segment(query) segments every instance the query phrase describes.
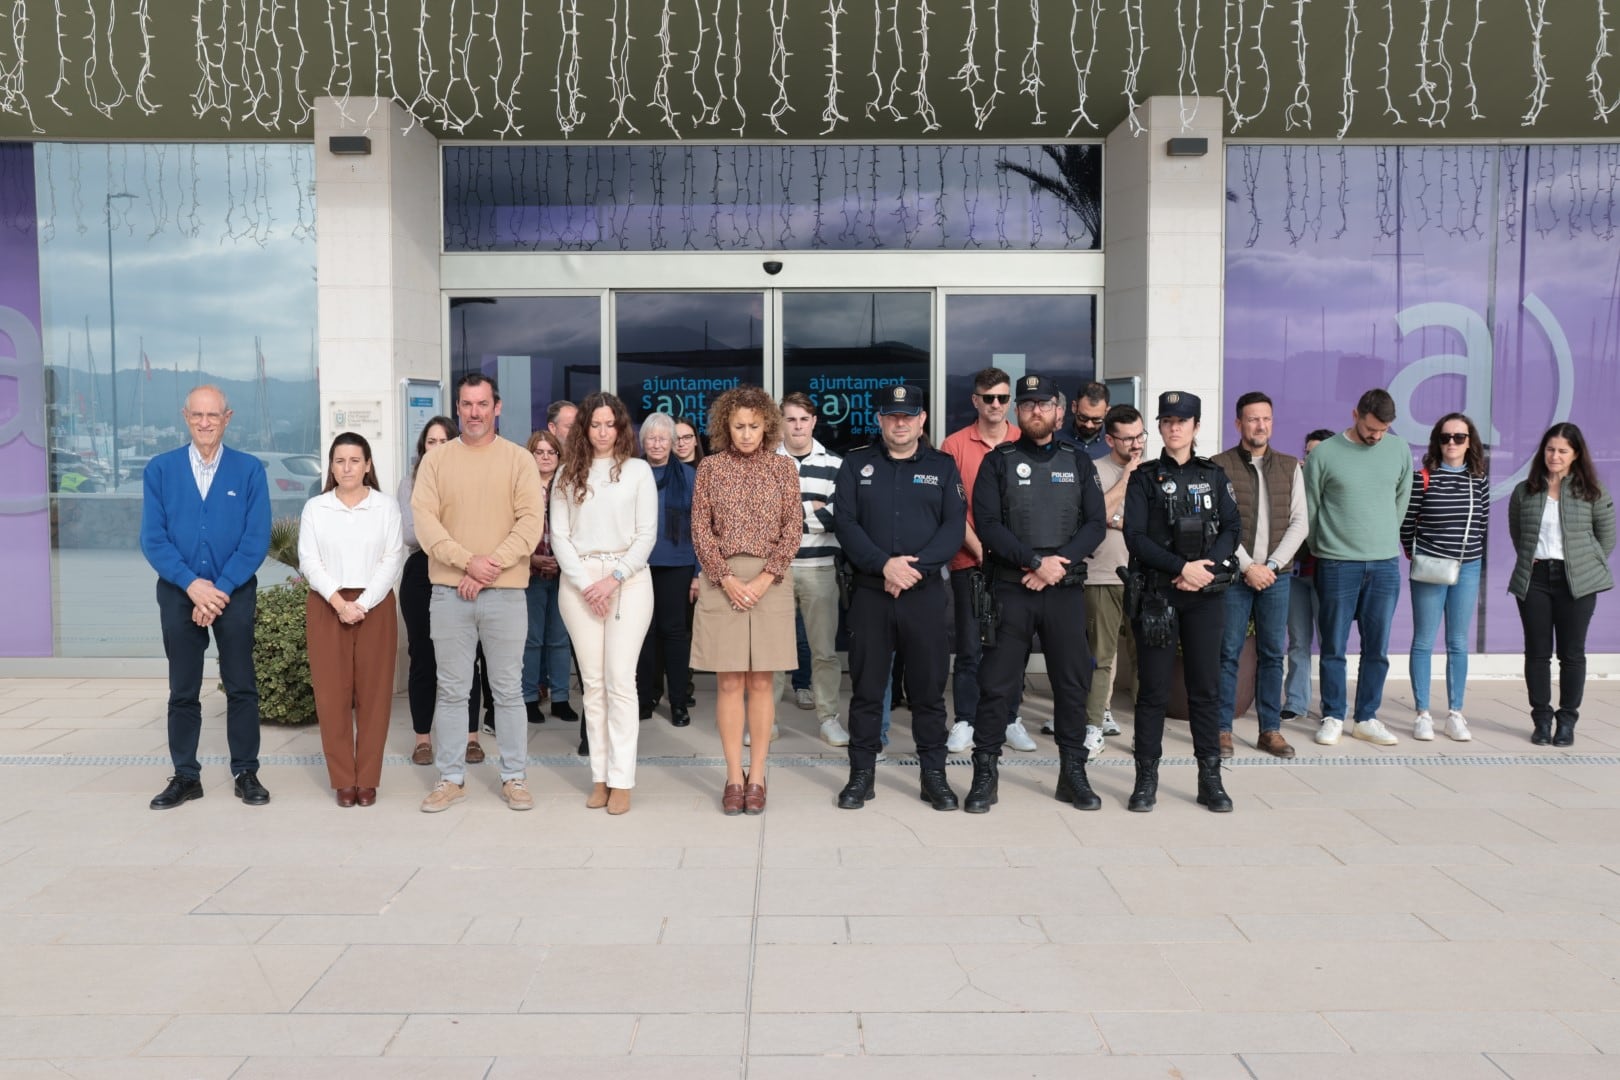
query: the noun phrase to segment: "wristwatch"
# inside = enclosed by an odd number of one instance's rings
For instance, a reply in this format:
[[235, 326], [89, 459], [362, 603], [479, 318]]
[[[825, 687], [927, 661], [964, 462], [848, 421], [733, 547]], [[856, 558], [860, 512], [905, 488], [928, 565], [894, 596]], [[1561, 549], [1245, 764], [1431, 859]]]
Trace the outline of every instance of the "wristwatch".
[[1117, 525], [1122, 524], [1122, 513], [1117, 512], [1109, 519], [1111, 523]]
[[1264, 562], [1265, 568], [1275, 574], [1279, 571], [1279, 567], [1275, 560], [1269, 559]]
[[614, 580], [622, 584], [625, 580], [627, 576], [621, 568], [615, 568], [611, 574]]

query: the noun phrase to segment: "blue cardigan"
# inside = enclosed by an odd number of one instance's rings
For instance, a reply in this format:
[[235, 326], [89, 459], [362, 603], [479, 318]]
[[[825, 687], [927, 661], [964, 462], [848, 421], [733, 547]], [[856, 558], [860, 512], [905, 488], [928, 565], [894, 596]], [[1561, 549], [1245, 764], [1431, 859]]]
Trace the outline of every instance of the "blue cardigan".
[[201, 577], [229, 595], [249, 580], [261, 565], [268, 551], [271, 515], [266, 474], [263, 464], [255, 456], [221, 446], [221, 458], [205, 502], [200, 496], [191, 468], [188, 445], [152, 457], [144, 471], [144, 496], [140, 537], [143, 554], [162, 579], [184, 589]]

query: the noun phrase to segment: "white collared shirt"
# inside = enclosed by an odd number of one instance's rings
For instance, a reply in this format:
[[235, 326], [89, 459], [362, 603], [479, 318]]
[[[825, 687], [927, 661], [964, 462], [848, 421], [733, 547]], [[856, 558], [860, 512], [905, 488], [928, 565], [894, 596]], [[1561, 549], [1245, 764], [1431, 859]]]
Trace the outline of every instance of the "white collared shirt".
[[189, 458], [193, 475], [202, 499], [206, 500], [213, 480], [223, 456], [223, 446], [218, 447], [211, 461], [205, 460], [193, 442], [189, 446]]
[[302, 509], [299, 539], [299, 569], [314, 592], [327, 600], [341, 588], [359, 588], [364, 590], [355, 603], [369, 612], [387, 595], [397, 581], [405, 556], [399, 507], [395, 498], [372, 489], [357, 507], [345, 506], [335, 490], [311, 498]]

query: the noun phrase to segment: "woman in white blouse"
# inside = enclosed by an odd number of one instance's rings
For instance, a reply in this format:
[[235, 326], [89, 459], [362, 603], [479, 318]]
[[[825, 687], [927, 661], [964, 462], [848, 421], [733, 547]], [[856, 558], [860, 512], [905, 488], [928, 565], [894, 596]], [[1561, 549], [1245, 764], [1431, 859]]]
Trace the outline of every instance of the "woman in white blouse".
[[646, 563], [655, 542], [658, 497], [652, 469], [638, 457], [627, 411], [616, 395], [596, 392], [580, 403], [578, 420], [568, 435], [563, 465], [552, 488], [550, 515], [553, 552], [562, 574], [560, 612], [572, 640], [584, 690], [584, 719], [594, 785], [586, 807], [623, 815], [630, 807], [639, 731], [636, 670], [640, 649], [653, 615], [653, 591]]
[[325, 760], [339, 807], [369, 806], [375, 803], [391, 710], [397, 637], [394, 589], [405, 556], [398, 501], [380, 491], [367, 439], [353, 432], [343, 432], [332, 443], [323, 493], [304, 504], [299, 535], [299, 569], [310, 587], [306, 605], [307, 649]]

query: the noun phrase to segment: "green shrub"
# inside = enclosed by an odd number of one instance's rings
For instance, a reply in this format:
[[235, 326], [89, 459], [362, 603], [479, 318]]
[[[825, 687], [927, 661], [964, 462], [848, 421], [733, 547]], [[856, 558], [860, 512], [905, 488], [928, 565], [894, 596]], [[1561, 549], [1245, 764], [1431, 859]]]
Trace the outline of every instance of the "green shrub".
[[308, 587], [301, 578], [295, 578], [285, 584], [263, 589], [258, 593], [253, 652], [257, 685], [259, 690], [261, 722], [287, 725], [301, 725], [316, 722], [316, 714], [307, 653], [305, 610]]

